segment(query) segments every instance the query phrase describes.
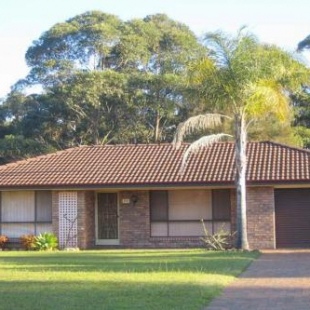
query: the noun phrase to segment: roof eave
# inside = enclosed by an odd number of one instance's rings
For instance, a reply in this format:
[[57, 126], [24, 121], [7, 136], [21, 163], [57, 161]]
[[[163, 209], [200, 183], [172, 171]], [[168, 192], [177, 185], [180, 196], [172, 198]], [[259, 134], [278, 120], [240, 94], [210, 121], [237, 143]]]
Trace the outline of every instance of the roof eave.
[[[235, 187], [235, 183], [232, 181], [225, 182], [177, 182], [155, 183], [124, 183], [102, 184], [38, 184], [20, 185], [22, 184], [12, 185], [0, 186], [0, 191], [11, 190], [78, 190], [82, 190], [117, 189], [121, 190], [128, 189], [139, 189], [162, 188], [172, 188], [177, 187], [182, 188], [205, 187], [213, 188], [218, 187], [227, 187], [231, 188]], [[306, 179], [304, 180], [270, 180], [248, 181], [247, 184], [248, 187], [257, 186], [283, 186], [310, 185], [310, 179]]]

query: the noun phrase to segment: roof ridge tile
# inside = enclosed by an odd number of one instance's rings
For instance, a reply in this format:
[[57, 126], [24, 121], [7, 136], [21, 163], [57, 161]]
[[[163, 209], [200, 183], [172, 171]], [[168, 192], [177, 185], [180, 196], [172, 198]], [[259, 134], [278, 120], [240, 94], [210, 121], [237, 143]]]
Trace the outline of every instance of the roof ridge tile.
[[[265, 144], [271, 144], [273, 145], [282, 147], [286, 149], [301, 151], [307, 153], [309, 153], [310, 155], [310, 149], [308, 149], [300, 147], [287, 145], [283, 143], [272, 141], [271, 141], [265, 140], [267, 141], [263, 141], [257, 142], [256, 143]], [[254, 143], [256, 142], [249, 142], [250, 143]]]
[[20, 160], [19, 160], [2, 165], [0, 165], [0, 170], [2, 170], [6, 168], [18, 166], [23, 164], [26, 163], [37, 161], [41, 160], [41, 159], [53, 157], [61, 155], [65, 153], [67, 153], [78, 150], [78, 149], [86, 147], [90, 147], [87, 145], [83, 145], [81, 146], [77, 146], [62, 150], [57, 150], [51, 153], [44, 154], [38, 155], [34, 157], [27, 158]]
[[[31, 158], [0, 166], [0, 188], [33, 187], [48, 186], [52, 188], [61, 187], [97, 186], [102, 187], [107, 186], [144, 185], [187, 184], [192, 183], [209, 185], [222, 183], [234, 185], [235, 165], [234, 142], [220, 142], [202, 150], [196, 154], [192, 154], [185, 173], [181, 176], [179, 172], [183, 154], [189, 144], [184, 142], [178, 151], [170, 143], [158, 144], [130, 144], [108, 145], [83, 145]], [[310, 183], [310, 151], [296, 148], [269, 141], [263, 142], [248, 142], [248, 162], [247, 181], [253, 183], [274, 182], [305, 182]]]

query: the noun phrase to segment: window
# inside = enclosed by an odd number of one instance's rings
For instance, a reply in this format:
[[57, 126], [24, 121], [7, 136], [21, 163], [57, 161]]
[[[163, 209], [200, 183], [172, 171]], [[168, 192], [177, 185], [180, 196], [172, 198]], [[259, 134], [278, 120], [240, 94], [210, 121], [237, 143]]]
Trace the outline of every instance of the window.
[[151, 214], [151, 221], [167, 221], [168, 219], [168, 192], [166, 191], [151, 191], [150, 194]]
[[1, 193], [0, 206], [0, 234], [6, 235], [10, 238], [18, 238], [22, 235], [27, 234], [34, 234], [36, 235], [40, 233], [52, 230], [52, 196], [51, 191], [9, 191]]
[[212, 210], [214, 223], [213, 224], [213, 230], [215, 231], [223, 229], [223, 230], [230, 231], [231, 208], [230, 191], [231, 190], [224, 189], [215, 189], [217, 190], [212, 190]]
[[203, 219], [206, 227], [211, 234], [221, 228], [230, 229], [230, 190], [200, 190], [194, 189], [192, 190], [150, 191], [150, 209], [151, 231], [151, 236], [158, 237], [168, 236], [179, 237], [184, 236], [188, 237], [193, 236], [203, 236], [203, 231], [201, 219]]
[[230, 221], [231, 217], [230, 211], [231, 213], [230, 191], [225, 189], [218, 189], [216, 190], [212, 190], [212, 205], [213, 219], [215, 220]]
[[167, 236], [168, 234], [168, 191], [151, 191], [150, 194], [150, 208], [151, 230], [151, 235], [154, 236]]

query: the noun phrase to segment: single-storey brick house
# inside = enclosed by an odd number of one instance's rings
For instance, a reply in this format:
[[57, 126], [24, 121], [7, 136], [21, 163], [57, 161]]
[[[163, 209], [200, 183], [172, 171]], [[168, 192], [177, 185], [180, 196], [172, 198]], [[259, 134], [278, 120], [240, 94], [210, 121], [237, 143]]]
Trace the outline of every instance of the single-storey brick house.
[[[203, 219], [209, 231], [214, 232], [222, 227], [231, 231], [236, 231], [236, 210], [234, 178], [234, 143], [217, 143], [190, 156], [186, 171], [180, 175], [181, 158], [188, 145], [184, 145], [177, 151], [167, 144], [157, 145], [131, 145], [83, 146], [6, 165], [0, 167], [0, 234], [4, 234], [12, 238], [18, 238], [24, 234], [36, 234], [46, 231], [52, 231], [58, 235], [61, 247], [93, 248], [97, 246], [142, 247], [177, 247], [196, 246], [201, 244], [202, 227], [201, 219]], [[310, 247], [310, 155], [309, 151], [269, 142], [248, 143], [247, 198], [247, 223], [249, 244], [253, 248]]]

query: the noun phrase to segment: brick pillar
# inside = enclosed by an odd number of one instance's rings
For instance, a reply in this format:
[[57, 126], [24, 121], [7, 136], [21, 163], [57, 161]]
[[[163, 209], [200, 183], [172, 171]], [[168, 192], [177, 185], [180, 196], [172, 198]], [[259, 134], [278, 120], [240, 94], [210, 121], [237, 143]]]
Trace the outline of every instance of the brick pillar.
[[[149, 196], [149, 191], [127, 191], [125, 192], [120, 192], [119, 197], [120, 197], [119, 222], [120, 241], [120, 245], [127, 247], [141, 247], [149, 245], [150, 233], [150, 219]], [[130, 203], [123, 203], [123, 199], [130, 199], [134, 195], [138, 198], [136, 203], [134, 205], [130, 200]]]
[[250, 248], [255, 249], [275, 249], [275, 217], [274, 194], [274, 189], [271, 187], [254, 187], [247, 189], [247, 221], [248, 237]]
[[[94, 192], [90, 191], [77, 191], [77, 231], [78, 235], [77, 237], [78, 243], [78, 247], [82, 249], [94, 247], [95, 237], [95, 199]], [[52, 224], [53, 234], [54, 232], [59, 239], [59, 195], [60, 191], [52, 191]]]
[[[274, 191], [272, 187], [252, 187], [247, 189], [247, 220], [248, 240], [251, 249], [275, 249], [275, 226]], [[235, 189], [231, 189], [231, 228], [233, 233], [237, 230], [236, 193]]]
[[55, 235], [59, 238], [59, 191], [52, 191], [52, 230]]
[[78, 240], [78, 244], [79, 248], [84, 249], [93, 247], [95, 244], [95, 196], [93, 191], [78, 191], [77, 202], [77, 213], [78, 217], [77, 218]]

